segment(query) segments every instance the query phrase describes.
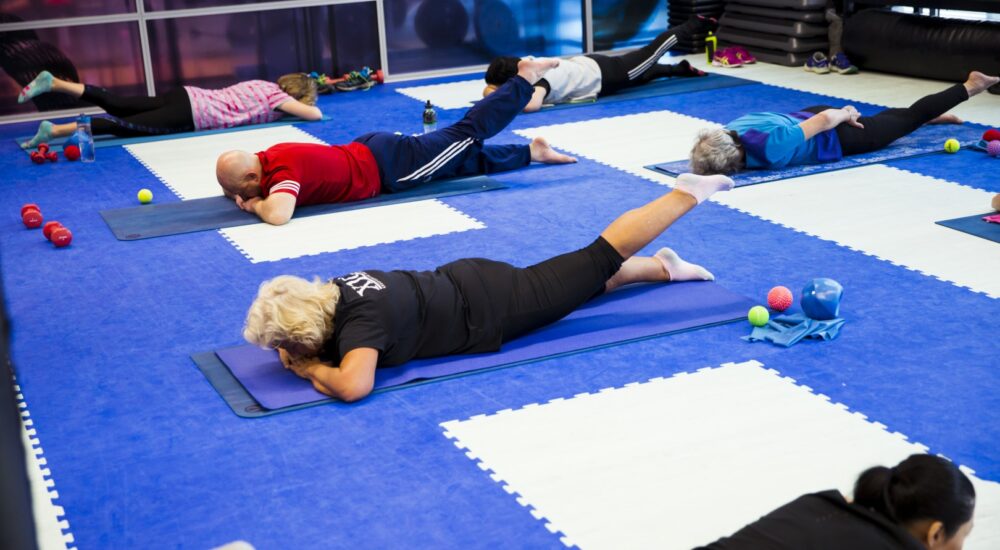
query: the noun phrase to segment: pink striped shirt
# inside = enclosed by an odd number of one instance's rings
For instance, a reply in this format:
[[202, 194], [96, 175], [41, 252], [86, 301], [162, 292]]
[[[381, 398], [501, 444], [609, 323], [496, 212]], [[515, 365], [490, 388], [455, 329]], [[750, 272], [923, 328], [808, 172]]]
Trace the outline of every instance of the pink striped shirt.
[[252, 80], [239, 83], [229, 87], [217, 90], [209, 90], [185, 85], [191, 104], [193, 121], [196, 130], [206, 130], [272, 122], [281, 118], [283, 113], [276, 110], [278, 106], [293, 99], [275, 83], [261, 80]]

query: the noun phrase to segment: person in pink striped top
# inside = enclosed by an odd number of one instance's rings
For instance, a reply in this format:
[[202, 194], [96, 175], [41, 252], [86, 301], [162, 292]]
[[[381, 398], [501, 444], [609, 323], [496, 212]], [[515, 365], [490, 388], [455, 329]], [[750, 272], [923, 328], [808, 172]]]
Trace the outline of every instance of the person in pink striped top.
[[[275, 82], [260, 80], [245, 81], [223, 89], [211, 90], [187, 86], [153, 97], [125, 97], [116, 95], [103, 88], [59, 79], [47, 71], [43, 71], [21, 91], [18, 100], [20, 104], [40, 94], [53, 92], [74, 96], [104, 109], [110, 117], [92, 119], [92, 130], [95, 135], [108, 134], [123, 137], [158, 135], [191, 131], [217, 129], [272, 122], [286, 115], [292, 115], [307, 120], [320, 120], [323, 114], [315, 105], [317, 90], [317, 83], [304, 73], [285, 74]], [[31, 148], [55, 138], [70, 136], [76, 129], [76, 123], [56, 124], [43, 120], [34, 138], [21, 144], [25, 148]]]

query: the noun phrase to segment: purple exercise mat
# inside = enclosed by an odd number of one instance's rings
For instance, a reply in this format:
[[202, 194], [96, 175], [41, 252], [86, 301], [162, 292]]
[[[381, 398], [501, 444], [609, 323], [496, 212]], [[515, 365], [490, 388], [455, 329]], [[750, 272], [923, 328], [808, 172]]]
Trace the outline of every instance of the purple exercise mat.
[[[623, 289], [593, 300], [560, 321], [505, 344], [500, 352], [414, 360], [400, 366], [379, 368], [376, 372], [375, 391], [419, 380], [448, 376], [539, 359], [743, 318], [755, 302], [711, 282], [688, 282], [671, 284], [645, 285]], [[325, 395], [315, 391], [310, 383], [282, 367], [275, 351], [245, 345], [215, 351], [218, 356], [251, 395], [265, 408], [273, 410], [328, 399]]]

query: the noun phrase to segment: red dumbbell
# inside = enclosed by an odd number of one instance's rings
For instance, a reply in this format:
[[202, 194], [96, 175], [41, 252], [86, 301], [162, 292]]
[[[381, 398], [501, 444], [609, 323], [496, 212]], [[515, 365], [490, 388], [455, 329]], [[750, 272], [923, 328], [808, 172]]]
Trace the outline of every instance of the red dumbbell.
[[45, 161], [45, 156], [41, 153], [37, 151], [32, 151], [29, 155], [32, 161], [36, 164], [43, 164]]
[[37, 151], [44, 155], [50, 150], [50, 146], [47, 143], [43, 142], [37, 145]]
[[40, 227], [43, 221], [43, 217], [40, 211], [36, 209], [29, 209], [23, 212], [22, 217], [22, 221], [27, 228], [32, 229]]
[[51, 240], [53, 231], [58, 228], [63, 227], [61, 223], [57, 221], [51, 221], [45, 223], [43, 227], [43, 235], [47, 240]]
[[72, 232], [67, 228], [61, 226], [52, 231], [51, 237], [51, 241], [57, 248], [66, 247], [72, 242]]
[[21, 215], [23, 216], [26, 211], [29, 210], [36, 210], [40, 212], [40, 209], [37, 204], [33, 203], [25, 203], [21, 208]]
[[57, 162], [58, 160], [58, 154], [53, 151], [49, 151], [44, 154], [45, 158], [51, 162]]

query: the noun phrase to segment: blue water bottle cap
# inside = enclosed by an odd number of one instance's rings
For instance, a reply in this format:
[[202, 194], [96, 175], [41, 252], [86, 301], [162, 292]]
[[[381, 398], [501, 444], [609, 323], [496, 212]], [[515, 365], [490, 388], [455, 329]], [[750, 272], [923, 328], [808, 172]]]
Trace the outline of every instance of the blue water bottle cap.
[[90, 115], [86, 114], [80, 114], [78, 118], [78, 122], [88, 124], [92, 121]]

